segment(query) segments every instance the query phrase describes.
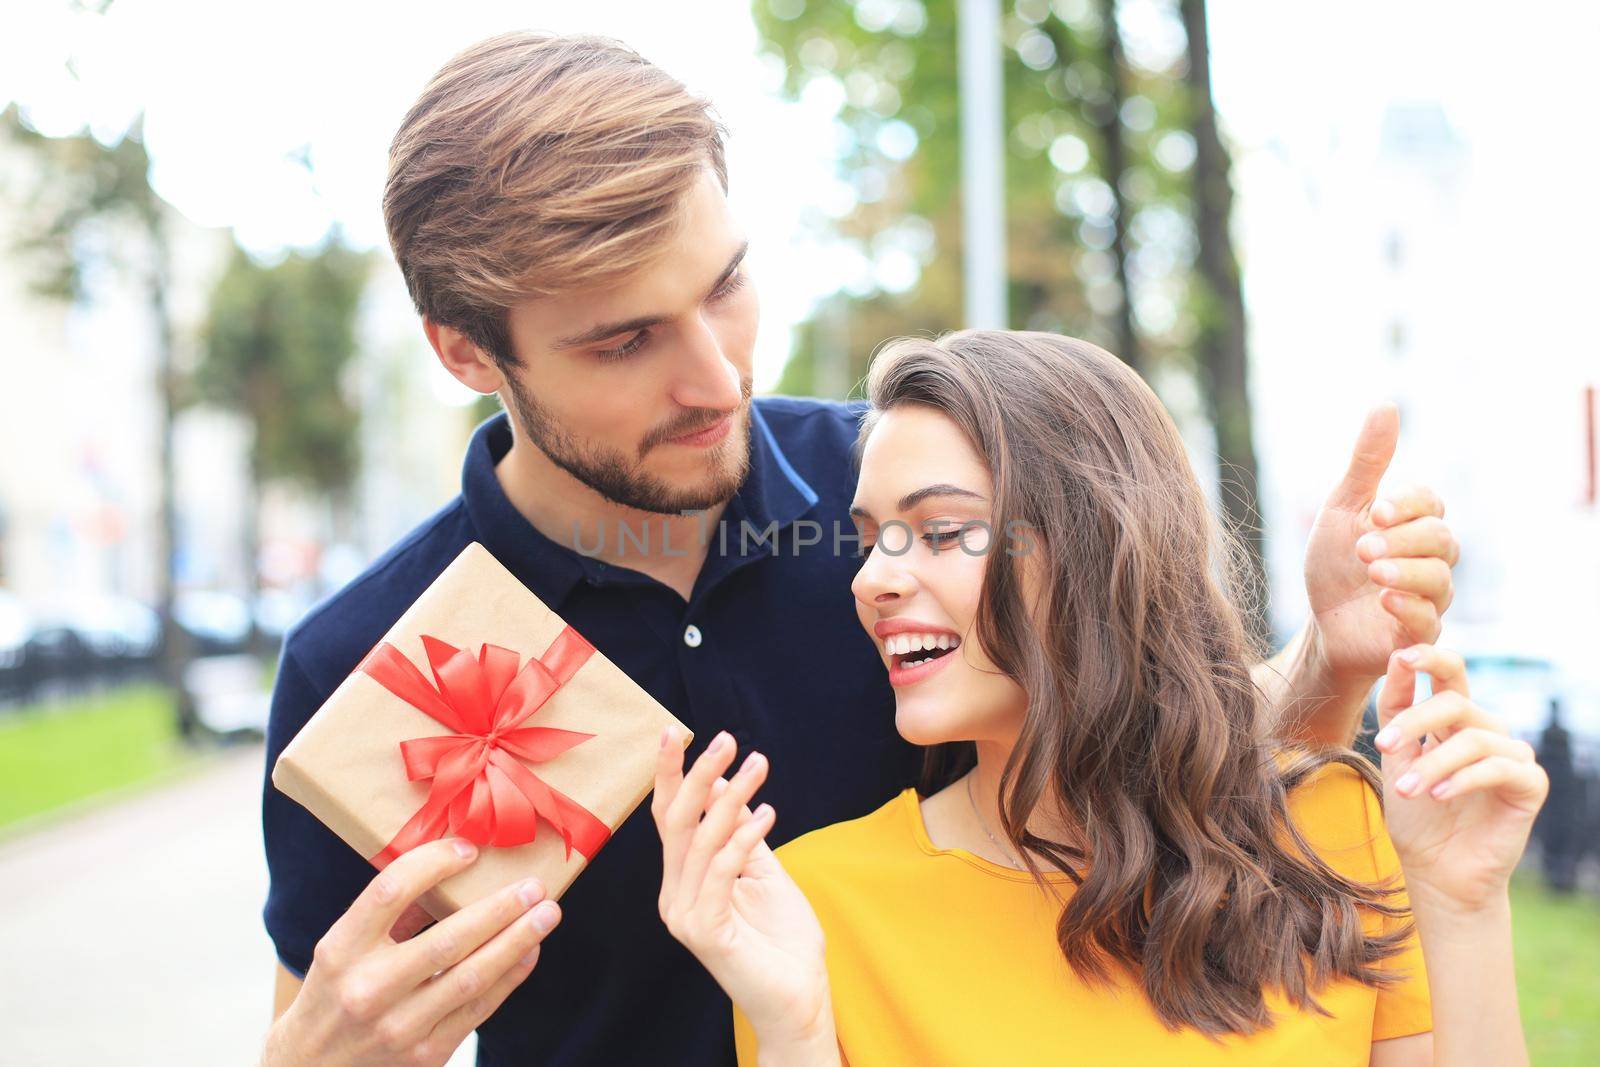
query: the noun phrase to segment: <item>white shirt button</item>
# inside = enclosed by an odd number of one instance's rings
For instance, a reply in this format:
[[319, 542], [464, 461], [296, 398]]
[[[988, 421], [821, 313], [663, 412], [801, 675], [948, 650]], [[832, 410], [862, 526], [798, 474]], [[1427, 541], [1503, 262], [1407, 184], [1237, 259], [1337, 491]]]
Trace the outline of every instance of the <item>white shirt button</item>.
[[703, 638], [701, 631], [697, 626], [691, 624], [685, 629], [683, 639], [685, 644], [691, 648], [696, 648], [701, 645]]

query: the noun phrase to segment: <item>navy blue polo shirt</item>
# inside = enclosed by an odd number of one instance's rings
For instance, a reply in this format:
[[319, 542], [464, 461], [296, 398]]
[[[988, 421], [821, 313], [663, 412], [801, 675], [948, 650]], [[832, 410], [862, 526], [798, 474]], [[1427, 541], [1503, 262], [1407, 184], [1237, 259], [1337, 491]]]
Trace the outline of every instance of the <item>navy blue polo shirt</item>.
[[[854, 532], [847, 510], [856, 484], [851, 455], [862, 407], [808, 399], [764, 396], [752, 402], [750, 471], [718, 526], [706, 529], [709, 550], [689, 600], [641, 571], [596, 560], [542, 535], [510, 504], [493, 471], [513, 440], [505, 413], [477, 428], [464, 461], [461, 493], [293, 627], [285, 639], [267, 732], [263, 827], [271, 883], [263, 917], [282, 964], [303, 978], [316, 943], [377, 873], [363, 857], [270, 783], [270, 768], [288, 742], [410, 604], [470, 541], [481, 542], [533, 592], [696, 733], [689, 761], [721, 730], [770, 757], [770, 776], [758, 795], [776, 808], [773, 847], [811, 830], [867, 814], [916, 781], [922, 753], [895, 732], [893, 695], [873, 642], [857, 622], [849, 586], [861, 562], [851, 539], [834, 544], [833, 531]], [[563, 896], [563, 921], [546, 942], [534, 972], [479, 1029], [479, 1064], [500, 1067], [735, 1063], [729, 1002], [698, 962], [668, 934], [658, 915], [662, 849], [646, 802], [622, 825]]]

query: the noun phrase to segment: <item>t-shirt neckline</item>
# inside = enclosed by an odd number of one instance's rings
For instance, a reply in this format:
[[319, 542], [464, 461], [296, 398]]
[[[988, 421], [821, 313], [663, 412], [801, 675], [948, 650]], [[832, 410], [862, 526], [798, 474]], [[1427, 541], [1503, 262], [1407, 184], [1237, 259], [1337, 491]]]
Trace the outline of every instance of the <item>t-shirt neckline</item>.
[[[1013, 881], [1038, 884], [1030, 872], [1001, 865], [962, 848], [942, 848], [932, 841], [922, 817], [919, 795], [915, 787], [907, 787], [898, 798], [904, 810], [914, 838], [922, 852], [930, 856], [957, 859], [985, 873]], [[1071, 878], [1062, 872], [1047, 870], [1043, 872], [1047, 883], [1073, 884]]]

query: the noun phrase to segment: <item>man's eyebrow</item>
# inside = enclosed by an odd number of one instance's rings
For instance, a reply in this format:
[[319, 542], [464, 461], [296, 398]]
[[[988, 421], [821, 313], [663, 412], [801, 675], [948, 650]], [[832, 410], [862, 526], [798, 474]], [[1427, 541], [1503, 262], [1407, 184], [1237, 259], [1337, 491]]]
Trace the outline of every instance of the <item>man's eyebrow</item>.
[[[667, 315], [653, 314], [628, 319], [602, 323], [582, 333], [558, 340], [553, 347], [560, 350], [583, 346], [625, 333], [630, 333], [659, 324], [667, 319]], [[707, 298], [719, 290], [738, 267], [747, 253], [749, 244], [748, 239], [741, 244], [719, 276], [705, 294]]]
[[[927, 499], [937, 497], [952, 497], [982, 501], [987, 501], [981, 494], [947, 483], [937, 483], [914, 491], [902, 497], [897, 506], [899, 512], [906, 512]], [[852, 517], [871, 519], [872, 517], [868, 510], [858, 505], [852, 504], [848, 511]]]

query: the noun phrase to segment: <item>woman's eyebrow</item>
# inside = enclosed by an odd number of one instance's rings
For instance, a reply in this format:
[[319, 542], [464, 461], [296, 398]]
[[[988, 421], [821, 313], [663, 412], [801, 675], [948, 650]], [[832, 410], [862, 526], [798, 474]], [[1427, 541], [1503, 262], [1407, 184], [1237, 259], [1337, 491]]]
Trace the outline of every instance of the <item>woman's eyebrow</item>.
[[[947, 483], [937, 483], [912, 491], [901, 498], [897, 505], [897, 510], [902, 513], [908, 511], [925, 500], [937, 497], [953, 497], [988, 502], [983, 495], [967, 489]], [[872, 515], [868, 510], [860, 505], [852, 504], [849, 510], [850, 516], [872, 520]]]

